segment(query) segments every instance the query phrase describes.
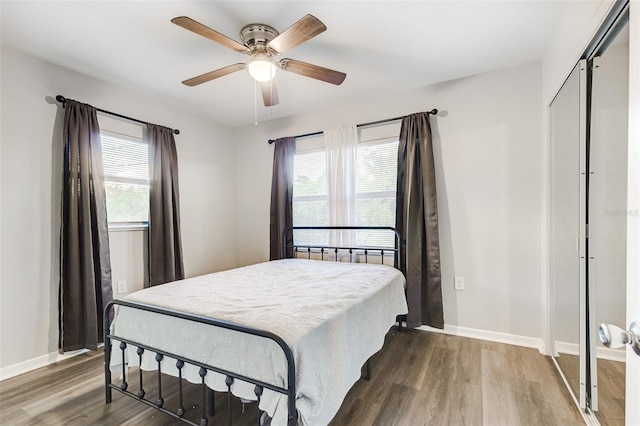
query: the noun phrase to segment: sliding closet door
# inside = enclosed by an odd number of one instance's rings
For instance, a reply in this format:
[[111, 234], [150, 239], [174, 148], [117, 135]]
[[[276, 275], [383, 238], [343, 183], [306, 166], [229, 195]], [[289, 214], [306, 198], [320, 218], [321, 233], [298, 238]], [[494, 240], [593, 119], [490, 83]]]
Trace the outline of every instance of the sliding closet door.
[[591, 126], [589, 157], [589, 194], [588, 211], [589, 235], [588, 244], [589, 262], [588, 269], [590, 296], [590, 325], [592, 340], [589, 346], [596, 349], [590, 352], [591, 368], [591, 406], [601, 424], [624, 423], [625, 405], [625, 348], [605, 348], [595, 337], [598, 323], [607, 323], [622, 326], [626, 324], [626, 245], [628, 212], [627, 199], [628, 120], [629, 82], [629, 40], [628, 21], [625, 14], [592, 59]]
[[550, 219], [551, 273], [553, 306], [552, 313], [552, 327], [555, 361], [565, 377], [581, 407], [586, 408], [586, 290], [585, 261], [586, 187], [586, 61], [580, 61], [571, 74], [549, 107], [551, 171], [550, 200], [551, 208]]

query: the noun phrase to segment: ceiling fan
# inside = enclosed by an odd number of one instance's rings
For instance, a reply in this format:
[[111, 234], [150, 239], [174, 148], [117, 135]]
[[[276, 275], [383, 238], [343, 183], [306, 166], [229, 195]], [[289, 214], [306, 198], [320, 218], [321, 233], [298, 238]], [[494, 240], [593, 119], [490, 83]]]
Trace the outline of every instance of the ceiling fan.
[[250, 55], [250, 59], [245, 63], [237, 63], [186, 80], [181, 83], [190, 86], [195, 86], [240, 70], [247, 69], [249, 73], [260, 85], [265, 107], [277, 105], [279, 101], [274, 79], [278, 69], [280, 69], [337, 85], [342, 83], [346, 77], [345, 73], [292, 59], [284, 58], [277, 62], [273, 58], [286, 52], [312, 38], [326, 30], [326, 26], [318, 19], [312, 15], [308, 14], [281, 33], [268, 25], [256, 23], [244, 26], [240, 32], [242, 44], [190, 18], [184, 16], [173, 18], [171, 22], [186, 29], [223, 45], [237, 52]]

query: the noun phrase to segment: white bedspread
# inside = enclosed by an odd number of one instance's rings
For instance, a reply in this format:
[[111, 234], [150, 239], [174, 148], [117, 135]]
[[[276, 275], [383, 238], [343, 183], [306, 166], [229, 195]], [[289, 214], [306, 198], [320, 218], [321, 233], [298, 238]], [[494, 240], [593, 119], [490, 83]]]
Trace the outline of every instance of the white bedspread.
[[[397, 315], [408, 313], [404, 292], [405, 279], [398, 270], [384, 265], [358, 264], [295, 259], [288, 259], [262, 263], [152, 287], [127, 296], [126, 300], [192, 313], [270, 331], [282, 337], [293, 349], [296, 365], [297, 406], [300, 425], [326, 425], [337, 412], [347, 392], [360, 376], [360, 368], [368, 358], [382, 347], [385, 334], [394, 323]], [[119, 306], [112, 327], [112, 333], [127, 339], [280, 386], [287, 386], [286, 360], [280, 347], [270, 340], [196, 323]], [[287, 417], [287, 397], [276, 392], [265, 390], [259, 407], [271, 416], [273, 425], [285, 425]], [[239, 397], [255, 400], [254, 386], [237, 380], [232, 387], [232, 392]], [[219, 391], [227, 391], [223, 376], [209, 372], [206, 378], [207, 386]], [[198, 368], [184, 368], [183, 377], [199, 384]], [[114, 371], [121, 362], [120, 350], [114, 341], [111, 366]], [[176, 375], [175, 360], [164, 358], [162, 371]], [[146, 370], [157, 369], [157, 362], [146, 353], [141, 367]], [[127, 355], [130, 366], [138, 365], [134, 347], [128, 346]]]

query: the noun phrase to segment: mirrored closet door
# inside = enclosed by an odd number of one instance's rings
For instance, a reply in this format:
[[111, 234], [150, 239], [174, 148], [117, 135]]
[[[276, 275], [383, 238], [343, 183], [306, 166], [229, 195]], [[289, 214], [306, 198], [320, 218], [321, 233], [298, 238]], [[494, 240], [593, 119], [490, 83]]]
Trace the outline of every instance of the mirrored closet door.
[[554, 361], [582, 410], [595, 416], [600, 424], [625, 424], [625, 350], [606, 348], [598, 340], [598, 323], [625, 324], [626, 303], [627, 181], [629, 62], [628, 8], [621, 7], [573, 70], [549, 107], [550, 133], [550, 276], [553, 302], [551, 315]]
[[625, 406], [625, 348], [614, 349], [601, 346], [596, 331], [599, 323], [626, 325], [626, 269], [627, 197], [628, 115], [629, 87], [629, 38], [628, 13], [623, 14], [597, 49], [590, 61], [591, 78], [588, 193], [588, 224], [589, 228], [588, 251], [589, 317], [591, 334], [590, 350], [591, 408], [602, 425], [613, 424], [624, 424]]

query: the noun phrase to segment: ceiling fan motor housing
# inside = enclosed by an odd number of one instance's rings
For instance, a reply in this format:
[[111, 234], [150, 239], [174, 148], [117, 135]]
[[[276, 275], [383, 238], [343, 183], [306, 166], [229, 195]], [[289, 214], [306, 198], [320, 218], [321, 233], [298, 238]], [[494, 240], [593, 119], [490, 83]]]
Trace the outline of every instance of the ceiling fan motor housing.
[[249, 24], [242, 28], [240, 34], [243, 44], [249, 48], [253, 54], [255, 50], [263, 50], [261, 51], [269, 50], [267, 44], [280, 34], [273, 27], [263, 24], [255, 23], [253, 24]]

